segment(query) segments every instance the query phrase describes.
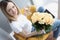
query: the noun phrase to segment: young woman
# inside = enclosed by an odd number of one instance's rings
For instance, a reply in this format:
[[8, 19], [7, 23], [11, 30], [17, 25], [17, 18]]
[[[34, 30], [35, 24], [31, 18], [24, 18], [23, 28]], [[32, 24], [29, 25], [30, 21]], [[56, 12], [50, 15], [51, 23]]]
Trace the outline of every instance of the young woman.
[[7, 17], [10, 22], [11, 27], [15, 33], [21, 34], [22, 36], [26, 36], [27, 37], [31, 32], [32, 28], [32, 24], [24, 15], [20, 14], [18, 9], [15, 4], [11, 1], [7, 0], [8, 1], [1, 1], [0, 4], [1, 9], [4, 13], [6, 17]]
[[[15, 33], [19, 34], [24, 37], [29, 37], [33, 35], [36, 35], [38, 33], [36, 31], [32, 32], [33, 28], [32, 30], [32, 24], [24, 15], [20, 14], [18, 9], [15, 4], [11, 1], [1, 1], [0, 4], [1, 9], [10, 22], [11, 27]], [[23, 37], [23, 39], [24, 39], [24, 38]]]

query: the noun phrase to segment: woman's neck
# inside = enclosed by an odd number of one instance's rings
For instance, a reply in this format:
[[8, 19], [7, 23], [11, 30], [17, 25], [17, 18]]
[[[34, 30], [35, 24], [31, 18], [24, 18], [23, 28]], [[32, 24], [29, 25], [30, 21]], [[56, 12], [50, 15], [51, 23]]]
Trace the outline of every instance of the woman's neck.
[[12, 20], [16, 21], [18, 19], [19, 15], [22, 15], [20, 14], [18, 15], [13, 16]]
[[16, 21], [18, 17], [18, 15], [15, 15], [14, 18]]

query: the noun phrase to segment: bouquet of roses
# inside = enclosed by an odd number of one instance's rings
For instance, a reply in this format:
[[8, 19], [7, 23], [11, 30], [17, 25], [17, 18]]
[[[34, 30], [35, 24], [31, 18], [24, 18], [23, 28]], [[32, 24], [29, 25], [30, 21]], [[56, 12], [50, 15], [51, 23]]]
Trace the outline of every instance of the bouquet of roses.
[[50, 32], [52, 29], [52, 25], [54, 20], [51, 14], [47, 13], [45, 13], [35, 12], [32, 16], [31, 18], [33, 26], [36, 30], [38, 32], [39, 31], [43, 34]]

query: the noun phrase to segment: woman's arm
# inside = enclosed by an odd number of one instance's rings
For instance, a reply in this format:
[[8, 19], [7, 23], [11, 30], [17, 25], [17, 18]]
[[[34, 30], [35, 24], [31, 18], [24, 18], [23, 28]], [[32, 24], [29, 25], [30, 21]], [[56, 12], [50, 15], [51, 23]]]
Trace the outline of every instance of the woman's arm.
[[39, 34], [35, 31], [33, 32], [29, 33], [31, 34], [27, 34], [21, 33], [23, 32], [18, 33], [19, 35], [26, 38], [29, 37]]
[[27, 38], [28, 37], [35, 36], [41, 34], [41, 31], [37, 32], [38, 31], [34, 31], [29, 34], [25, 34], [21, 32], [19, 34], [22, 36]]

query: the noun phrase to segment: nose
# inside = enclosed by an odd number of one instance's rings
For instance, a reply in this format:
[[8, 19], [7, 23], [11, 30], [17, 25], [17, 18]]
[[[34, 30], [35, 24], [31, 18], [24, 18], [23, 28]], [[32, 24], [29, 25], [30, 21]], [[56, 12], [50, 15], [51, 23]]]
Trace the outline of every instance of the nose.
[[12, 8], [12, 12], [15, 12], [15, 9]]
[[12, 8], [11, 10], [12, 14], [15, 14], [15, 10]]

